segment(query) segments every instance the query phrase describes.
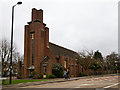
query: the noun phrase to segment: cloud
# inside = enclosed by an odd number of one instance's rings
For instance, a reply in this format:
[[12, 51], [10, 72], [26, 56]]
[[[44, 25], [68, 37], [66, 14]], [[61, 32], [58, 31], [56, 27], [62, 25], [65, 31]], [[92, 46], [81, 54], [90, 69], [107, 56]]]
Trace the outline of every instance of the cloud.
[[[117, 0], [114, 1], [110, 0], [106, 1], [100, 0], [75, 0], [77, 1], [71, 0], [62, 0], [58, 1], [54, 0], [40, 0], [42, 1], [36, 0], [32, 0], [26, 1], [28, 0], [22, 0], [23, 4], [15, 7], [15, 11], [14, 30], [14, 41], [17, 45], [18, 49], [21, 53], [24, 53], [24, 25], [26, 25], [31, 19], [31, 10], [32, 8], [43, 9], [44, 13], [44, 23], [46, 23], [50, 30], [50, 42], [52, 42], [62, 46], [77, 51], [75, 52], [82, 50], [82, 49], [95, 50], [99, 50], [105, 55], [112, 51], [116, 51], [117, 53], [118, 38], [117, 19], [118, 21], [117, 4]], [[1, 29], [2, 34], [2, 38], [6, 38], [10, 39], [11, 27], [11, 8], [17, 1], [18, 0], [12, 1], [10, 1], [2, 0], [1, 9], [2, 16], [1, 20], [2, 20], [0, 27], [2, 27], [2, 32]]]

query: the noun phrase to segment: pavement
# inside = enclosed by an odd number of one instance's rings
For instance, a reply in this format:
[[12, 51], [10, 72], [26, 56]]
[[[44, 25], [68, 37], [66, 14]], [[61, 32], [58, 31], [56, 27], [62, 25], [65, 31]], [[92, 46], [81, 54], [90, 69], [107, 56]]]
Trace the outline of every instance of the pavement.
[[47, 83], [51, 83], [64, 82], [76, 80], [78, 80], [86, 77], [75, 77], [73, 78], [67, 79], [61, 78], [55, 79], [48, 81], [44, 81], [32, 82], [22, 83], [9, 85], [4, 85], [3, 88], [16, 88], [28, 86], [39, 85], [46, 84]]
[[[27, 83], [19, 83], [20, 84], [4, 85], [3, 88], [20, 88], [20, 87], [26, 87], [26, 86], [42, 85], [42, 84], [47, 84], [47, 83], [58, 83], [58, 82], [67, 82], [67, 81], [74, 81], [74, 80], [85, 79], [85, 78], [95, 78], [95, 77], [99, 77], [99, 76], [87, 76], [87, 77], [72, 77], [69, 79], [66, 80], [66, 79], [63, 78], [54, 79], [49, 81], [27, 82]], [[111, 74], [111, 76], [115, 75], [115, 74]], [[108, 75], [104, 75], [103, 77]], [[101, 76], [100, 77], [101, 77]]]

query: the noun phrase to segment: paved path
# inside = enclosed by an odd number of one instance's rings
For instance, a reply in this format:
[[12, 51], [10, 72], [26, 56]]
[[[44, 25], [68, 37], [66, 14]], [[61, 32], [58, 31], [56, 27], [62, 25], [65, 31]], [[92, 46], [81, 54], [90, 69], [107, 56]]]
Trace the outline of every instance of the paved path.
[[69, 88], [73, 89], [76, 88], [74, 89], [81, 88], [118, 88], [118, 83], [119, 85], [118, 80], [118, 76], [116, 75], [106, 75], [103, 77], [101, 76], [97, 77], [99, 76], [91, 77], [78, 77], [72, 78], [69, 80], [64, 80], [63, 78], [61, 79], [57, 79], [53, 81], [45, 81], [35, 82], [23, 83], [11, 85], [7, 85], [3, 87], [5, 88], [20, 88], [24, 89], [31, 88], [67, 88], [71, 89]]
[[48, 83], [41, 85], [36, 85], [30, 86], [20, 87], [23, 88], [118, 88], [118, 83], [119, 85], [118, 80], [118, 76], [108, 76], [110, 77], [106, 76], [108, 77], [104, 77], [92, 78], [87, 78], [76, 80], [64, 82], [49, 83]]
[[[58, 78], [58, 79], [54, 79], [50, 81], [41, 81], [40, 82], [38, 81], [38, 82], [19, 83], [20, 84], [4, 85], [3, 88], [20, 88], [20, 87], [33, 86], [33, 85], [43, 85], [43, 84], [47, 84], [47, 83], [60, 83], [60, 82], [74, 81], [75, 80], [83, 79], [87, 77], [75, 77], [68, 80], [65, 80], [64, 78]], [[88, 78], [88, 77], [87, 78]]]

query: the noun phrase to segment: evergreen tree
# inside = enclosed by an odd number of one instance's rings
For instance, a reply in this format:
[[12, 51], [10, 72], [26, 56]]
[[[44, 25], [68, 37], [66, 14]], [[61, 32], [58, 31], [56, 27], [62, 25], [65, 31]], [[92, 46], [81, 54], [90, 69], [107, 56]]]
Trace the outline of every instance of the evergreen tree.
[[53, 75], [54, 75], [58, 78], [59, 78], [63, 77], [64, 69], [62, 65], [58, 63], [57, 63], [53, 65], [52, 70]]
[[93, 58], [97, 60], [98, 59], [103, 59], [102, 55], [98, 50], [94, 53]]

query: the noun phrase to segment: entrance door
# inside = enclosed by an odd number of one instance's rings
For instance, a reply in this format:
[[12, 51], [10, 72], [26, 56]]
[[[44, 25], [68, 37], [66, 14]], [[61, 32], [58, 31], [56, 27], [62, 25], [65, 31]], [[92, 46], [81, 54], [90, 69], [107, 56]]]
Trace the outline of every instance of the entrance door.
[[29, 78], [33, 78], [33, 71], [35, 70], [31, 69], [29, 71]]
[[44, 75], [46, 75], [46, 66], [44, 66]]

